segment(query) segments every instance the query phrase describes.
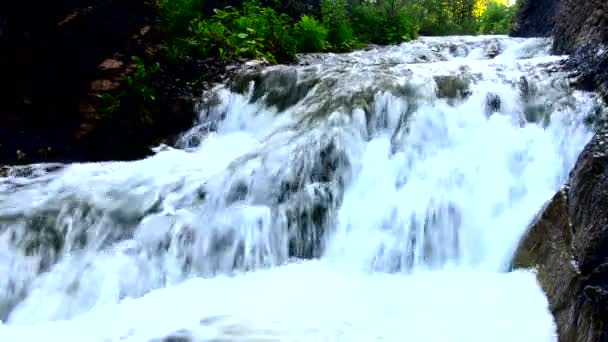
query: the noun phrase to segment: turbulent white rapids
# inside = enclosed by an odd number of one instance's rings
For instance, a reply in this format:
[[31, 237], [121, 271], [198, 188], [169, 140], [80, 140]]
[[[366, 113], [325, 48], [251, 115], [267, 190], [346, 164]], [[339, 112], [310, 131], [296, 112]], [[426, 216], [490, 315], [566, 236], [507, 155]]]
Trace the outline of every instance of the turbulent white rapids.
[[298, 66], [248, 67], [229, 85], [218, 86], [202, 103], [200, 123], [182, 137], [178, 148], [160, 147], [154, 156], [137, 162], [37, 166], [9, 169], [0, 181], [0, 318], [0, 341], [419, 341], [428, 342], [519, 341], [555, 341], [555, 327], [546, 300], [531, 272], [509, 272], [510, 256], [530, 220], [560, 186], [591, 133], [582, 121], [599, 106], [594, 95], [572, 90], [559, 66], [564, 57], [549, 56], [549, 40], [484, 37], [425, 38], [399, 46], [376, 48], [340, 55], [326, 54], [302, 56]]

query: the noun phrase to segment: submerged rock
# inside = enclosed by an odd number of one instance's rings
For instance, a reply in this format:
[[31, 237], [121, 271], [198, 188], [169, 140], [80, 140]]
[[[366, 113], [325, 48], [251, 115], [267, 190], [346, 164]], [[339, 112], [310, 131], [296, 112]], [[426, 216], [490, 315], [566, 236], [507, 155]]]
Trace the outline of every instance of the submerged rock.
[[514, 258], [514, 267], [536, 268], [539, 281], [549, 300], [551, 311], [555, 317], [561, 342], [579, 341], [584, 342], [608, 341], [608, 316], [606, 312], [608, 305], [608, 236], [608, 167], [608, 128], [597, 132], [591, 141], [584, 149], [570, 175], [569, 182], [552, 198], [530, 226], [528, 231], [521, 241]]
[[450, 100], [460, 98], [465, 98], [471, 95], [470, 86], [470, 82], [471, 80], [461, 75], [457, 76], [447, 75], [440, 76], [435, 76], [434, 79], [436, 83], [437, 87], [436, 92], [438, 98], [445, 98]]
[[485, 108], [485, 112], [487, 116], [489, 116], [501, 110], [502, 103], [499, 95], [498, 95], [494, 93], [487, 93], [486, 95]]

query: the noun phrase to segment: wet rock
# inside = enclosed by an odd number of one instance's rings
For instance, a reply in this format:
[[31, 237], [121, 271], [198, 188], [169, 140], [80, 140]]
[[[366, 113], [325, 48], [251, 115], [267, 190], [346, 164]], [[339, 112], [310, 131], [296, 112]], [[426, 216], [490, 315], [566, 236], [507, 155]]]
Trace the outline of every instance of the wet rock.
[[439, 76], [435, 76], [433, 77], [437, 85], [436, 92], [438, 98], [445, 98], [451, 100], [461, 98], [465, 98], [471, 95], [471, 92], [469, 88], [470, 84], [470, 79], [462, 75], [443, 75]]
[[597, 91], [608, 104], [608, 41], [605, 45], [601, 45], [582, 47], [577, 49], [571, 54], [564, 67], [570, 74], [574, 81], [572, 85], [577, 88], [589, 91]]
[[549, 36], [554, 28], [561, 0], [525, 0], [521, 2], [521, 6], [515, 17], [511, 33], [512, 36], [517, 37], [545, 37]]
[[489, 59], [492, 59], [499, 55], [502, 51], [502, 47], [498, 41], [493, 41], [488, 47], [485, 52], [485, 57]]
[[243, 93], [249, 90], [251, 82], [253, 82], [253, 93], [251, 99], [252, 103], [262, 99], [267, 105], [276, 107], [278, 111], [282, 111], [297, 103], [304, 98], [311, 88], [315, 86], [319, 80], [313, 79], [302, 81], [298, 79], [297, 71], [286, 68], [284, 69], [275, 69], [263, 72], [257, 70], [245, 72], [235, 76], [234, 80], [231, 84], [231, 89], [238, 92]]
[[484, 109], [485, 109], [486, 116], [489, 116], [501, 110], [501, 100], [499, 96], [497, 94], [493, 93], [487, 93], [486, 96]]
[[553, 32], [553, 52], [557, 54], [565, 54], [570, 53], [581, 47], [591, 47], [603, 43], [608, 43], [608, 2], [601, 0], [559, 0], [560, 7]]
[[561, 342], [589, 342], [606, 341], [608, 337], [608, 317], [605, 313], [608, 306], [608, 231], [608, 152], [608, 129], [599, 130], [583, 151], [570, 174], [568, 183], [550, 200], [532, 223], [520, 243], [513, 261], [515, 267], [536, 268], [539, 281], [549, 300], [551, 311], [555, 317]]
[[552, 49], [554, 54], [570, 54], [566, 67], [577, 74], [575, 86], [581, 89], [598, 91], [608, 101], [608, 55], [606, 47], [608, 46], [608, 2], [601, 0], [525, 0], [516, 16], [512, 35], [523, 37], [553, 35], [553, 45]]
[[169, 335], [159, 339], [155, 339], [148, 341], [151, 342], [193, 342], [195, 341], [194, 337], [192, 333], [186, 330], [180, 330], [178, 331], [173, 333]]

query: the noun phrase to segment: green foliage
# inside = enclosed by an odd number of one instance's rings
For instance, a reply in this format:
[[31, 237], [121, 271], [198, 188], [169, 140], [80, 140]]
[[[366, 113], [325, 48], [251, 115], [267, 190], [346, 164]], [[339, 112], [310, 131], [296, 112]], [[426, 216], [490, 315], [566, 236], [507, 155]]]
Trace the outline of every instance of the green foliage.
[[395, 44], [417, 38], [419, 34], [430, 35], [469, 34], [486, 33], [495, 34], [508, 32], [517, 6], [508, 6], [492, 0], [319, 0], [320, 12], [316, 18], [312, 15], [304, 15], [296, 21], [284, 14], [280, 14], [272, 8], [277, 8], [283, 13], [290, 13], [307, 5], [294, 0], [263, 0], [264, 6], [257, 0], [247, 0], [239, 7], [228, 7], [214, 10], [211, 16], [204, 16], [204, 0], [156, 0], [161, 15], [162, 27], [167, 37], [165, 51], [168, 62], [177, 61], [183, 56], [206, 57], [213, 56], [221, 59], [250, 58], [264, 58], [272, 63], [292, 61], [296, 52], [349, 51], [366, 43], [385, 44]]
[[[289, 16], [277, 14], [272, 8], [260, 6], [256, 0], [249, 0], [244, 3], [241, 10], [230, 6], [220, 9], [214, 9], [214, 15], [207, 19], [199, 15], [183, 16], [190, 19], [187, 30], [171, 37], [171, 41], [167, 46], [167, 55], [170, 60], [176, 60], [182, 55], [192, 55], [202, 57], [214, 56], [222, 59], [239, 57], [248, 58], [264, 58], [273, 63], [292, 60], [295, 56], [296, 46], [290, 33], [291, 29]], [[171, 15], [164, 20], [175, 17]], [[178, 0], [182, 1], [194, 1], [192, 0]]]
[[509, 6], [493, 1], [491, 1], [482, 14], [480, 18], [480, 32], [484, 34], [508, 34], [511, 28], [513, 19], [517, 9], [517, 6]]
[[155, 91], [152, 85], [154, 76], [160, 70], [160, 63], [155, 63], [149, 68], [141, 58], [133, 55], [132, 59], [135, 64], [135, 70], [132, 75], [127, 76], [124, 87], [116, 94], [104, 93], [99, 96], [100, 100], [100, 114], [104, 117], [109, 117], [119, 111], [121, 106], [124, 105], [127, 99], [136, 106], [136, 112], [139, 113], [144, 120], [148, 120], [156, 99]]
[[324, 51], [327, 47], [327, 42], [328, 30], [314, 18], [310, 16], [303, 15], [298, 23], [294, 26], [294, 35], [298, 51], [303, 52], [319, 52]]
[[393, 44], [398, 43], [416, 38], [420, 24], [419, 19], [420, 6], [416, 3], [409, 1], [402, 1], [398, 0], [384, 1], [378, 0], [375, 2], [363, 2], [353, 5], [352, 12], [352, 16], [353, 26], [357, 37], [366, 42], [378, 44]]
[[480, 0], [455, 0], [449, 1], [427, 0], [419, 0], [422, 10], [420, 14], [421, 19], [420, 33], [425, 35], [436, 36], [447, 35], [476, 34], [478, 30], [478, 21], [474, 14], [476, 6]]
[[356, 43], [354, 36], [354, 32], [348, 16], [345, 0], [321, 0], [321, 15], [323, 24], [328, 30], [328, 45], [330, 49], [338, 51], [350, 51]]
[[156, 0], [156, 8], [157, 8], [162, 20], [161, 24], [163, 31], [164, 31], [173, 36], [180, 35], [184, 35], [187, 31], [189, 23], [193, 20], [203, 16], [204, 0]]

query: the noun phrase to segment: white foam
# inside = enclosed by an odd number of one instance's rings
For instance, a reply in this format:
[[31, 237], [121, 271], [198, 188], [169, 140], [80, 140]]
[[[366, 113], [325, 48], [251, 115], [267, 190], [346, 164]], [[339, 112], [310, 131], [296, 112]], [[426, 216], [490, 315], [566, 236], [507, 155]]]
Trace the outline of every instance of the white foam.
[[[237, 94], [221, 88], [218, 93], [220, 104], [205, 115], [224, 118], [215, 133], [206, 134], [200, 146], [189, 146], [188, 151], [168, 148], [145, 160], [127, 163], [73, 164], [44, 181], [3, 197], [0, 212], [25, 215], [66, 194], [76, 193], [93, 206], [122, 214], [140, 214], [161, 198], [159, 212], [151, 213], [133, 228], [133, 236], [102, 250], [91, 248], [65, 256], [44, 276], [18, 267], [37, 263], [11, 247], [0, 255], [0, 270], [18, 273], [29, 286], [27, 296], [12, 312], [8, 323], [0, 324], [0, 341], [148, 341], [185, 329], [198, 341], [382, 341], [467, 342], [486, 341], [555, 342], [555, 327], [544, 296], [531, 272], [503, 273], [517, 242], [534, 214], [562, 183], [590, 134], [580, 121], [592, 104], [588, 94], [572, 92], [558, 82], [560, 75], [547, 72], [544, 68], [564, 57], [547, 56], [550, 40], [493, 36], [424, 38], [407, 44], [339, 55], [305, 56], [301, 61], [314, 65], [278, 67], [297, 69], [298, 77], [318, 77], [316, 85], [297, 103], [283, 112], [250, 101], [251, 93]], [[290, 205], [312, 208], [313, 199], [325, 189], [333, 197], [324, 235], [327, 249], [320, 260], [296, 263], [288, 259], [290, 233], [287, 218]], [[555, 105], [549, 123], [525, 123], [518, 81], [524, 75], [537, 87], [536, 102]], [[436, 97], [434, 75], [459, 75], [464, 67], [472, 78], [469, 98], [453, 103]], [[322, 116], [315, 110], [341, 97], [355, 101], [363, 89], [377, 89], [368, 108], [338, 106]], [[327, 181], [315, 173], [321, 152], [331, 143], [345, 165], [323, 166], [336, 172]], [[277, 199], [282, 181], [302, 185], [285, 204]], [[501, 98], [500, 111], [489, 116], [484, 107], [488, 91]], [[239, 181], [247, 186], [246, 197], [233, 203], [225, 197]], [[206, 279], [193, 277], [231, 271], [235, 263], [252, 272]], [[395, 86], [410, 85], [418, 92], [410, 98], [383, 90]], [[145, 252], [168, 235], [173, 238], [161, 256]], [[178, 247], [178, 236], [184, 232], [198, 235], [198, 240], [189, 247]], [[215, 233], [227, 235], [222, 251], [212, 251]], [[85, 229], [94, 241], [105, 231], [103, 223]], [[182, 274], [185, 253], [191, 253], [194, 271]], [[483, 59], [488, 49], [498, 44], [502, 53], [492, 60]], [[195, 201], [193, 192], [205, 190], [205, 201]], [[10, 246], [8, 233], [0, 236], [1, 246]], [[197, 126], [187, 136], [201, 134]], [[0, 290], [9, 287], [0, 278]]]
[[522, 272], [503, 274], [462, 269], [437, 272], [422, 272], [413, 277], [401, 275], [375, 274], [368, 275], [337, 269], [330, 264], [313, 261], [243, 275], [232, 278], [222, 276], [212, 279], [193, 279], [180, 285], [152, 292], [141, 298], [101, 308], [67, 322], [44, 323], [36, 326], [0, 326], [0, 337], [5, 341], [38, 341], [49, 340], [71, 342], [123, 341], [144, 342], [186, 329], [200, 340], [255, 341], [404, 341], [453, 342], [497, 341], [546, 342], [555, 341], [552, 318], [547, 309], [547, 302], [538, 287], [533, 274]]

